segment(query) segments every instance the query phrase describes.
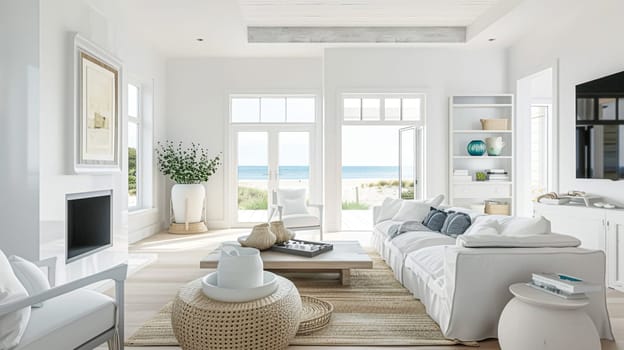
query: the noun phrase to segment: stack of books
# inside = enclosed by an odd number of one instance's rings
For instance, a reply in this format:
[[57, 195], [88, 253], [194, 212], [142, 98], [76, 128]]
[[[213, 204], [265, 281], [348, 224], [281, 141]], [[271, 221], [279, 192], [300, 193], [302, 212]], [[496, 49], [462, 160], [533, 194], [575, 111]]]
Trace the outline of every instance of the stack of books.
[[551, 273], [532, 273], [532, 281], [528, 283], [528, 285], [539, 290], [558, 296], [565, 299], [582, 299], [587, 298], [586, 293], [601, 291], [601, 286], [584, 282], [582, 279], [568, 275]]
[[510, 181], [510, 177], [509, 177], [507, 172], [503, 169], [490, 169], [488, 170], [487, 171], [488, 179], [491, 181]]
[[472, 176], [470, 175], [468, 170], [464, 169], [455, 169], [453, 173], [453, 178], [454, 182], [471, 182], [472, 180]]

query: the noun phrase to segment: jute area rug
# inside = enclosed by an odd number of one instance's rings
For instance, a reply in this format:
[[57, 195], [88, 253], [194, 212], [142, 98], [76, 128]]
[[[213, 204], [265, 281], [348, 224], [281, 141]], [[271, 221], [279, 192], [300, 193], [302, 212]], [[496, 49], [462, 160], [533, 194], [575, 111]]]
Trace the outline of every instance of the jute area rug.
[[[426, 314], [423, 304], [414, 298], [411, 293], [396, 281], [391, 271], [378, 255], [370, 253], [374, 261], [374, 268], [370, 270], [352, 270], [351, 286], [342, 286], [338, 280], [310, 274], [290, 274], [284, 275], [294, 282], [301, 294], [313, 296], [331, 302], [335, 308], [331, 321], [327, 328], [307, 335], [295, 337], [290, 345], [393, 346], [449, 345], [460, 344], [478, 346], [476, 342], [464, 343], [444, 338], [437, 324]], [[177, 346], [178, 343], [173, 333], [170, 320], [171, 301], [126, 341], [126, 346]]]

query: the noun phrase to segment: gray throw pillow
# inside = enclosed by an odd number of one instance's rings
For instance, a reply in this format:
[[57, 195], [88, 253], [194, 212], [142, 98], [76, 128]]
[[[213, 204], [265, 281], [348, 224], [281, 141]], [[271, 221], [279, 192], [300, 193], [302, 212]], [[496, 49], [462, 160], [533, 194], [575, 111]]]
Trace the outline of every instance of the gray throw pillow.
[[447, 213], [441, 210], [431, 207], [431, 208], [429, 213], [423, 222], [423, 225], [427, 226], [430, 230], [440, 232], [444, 224], [447, 217]]
[[440, 231], [442, 233], [452, 237], [456, 237], [464, 233], [471, 225], [471, 221], [470, 216], [464, 213], [456, 212], [449, 212], [443, 225]]

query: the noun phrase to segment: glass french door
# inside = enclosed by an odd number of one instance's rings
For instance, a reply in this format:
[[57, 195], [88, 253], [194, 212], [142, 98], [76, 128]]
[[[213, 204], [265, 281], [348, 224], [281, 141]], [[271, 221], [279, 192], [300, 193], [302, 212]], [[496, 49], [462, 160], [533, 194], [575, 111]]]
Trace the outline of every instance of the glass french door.
[[424, 194], [422, 188], [422, 160], [420, 156], [419, 148], [423, 146], [421, 137], [422, 129], [412, 126], [399, 129], [399, 197], [403, 199], [424, 199]]
[[233, 188], [232, 222], [233, 226], [247, 226], [269, 220], [269, 216], [275, 190], [279, 188], [305, 188], [308, 196], [314, 191], [316, 187], [312, 181], [314, 172], [314, 157], [312, 144], [313, 136], [313, 129], [308, 127], [300, 127], [264, 126], [250, 126], [246, 128], [236, 128], [233, 132], [233, 152], [236, 156], [234, 161], [235, 177]]

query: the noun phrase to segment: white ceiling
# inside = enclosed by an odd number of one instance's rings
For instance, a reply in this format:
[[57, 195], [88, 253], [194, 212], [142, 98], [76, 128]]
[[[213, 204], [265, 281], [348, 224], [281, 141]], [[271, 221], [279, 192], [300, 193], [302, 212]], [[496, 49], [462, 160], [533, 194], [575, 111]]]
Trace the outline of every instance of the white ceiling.
[[[206, 56], [231, 57], [298, 56], [302, 57], [321, 56], [325, 47], [370, 47], [464, 45], [504, 46], [532, 27], [540, 17], [549, 16], [551, 21], [553, 13], [538, 10], [547, 2], [560, 3], [565, 0], [124, 0], [119, 2], [123, 12], [122, 18], [132, 34], [167, 57], [191, 57]], [[269, 44], [247, 43], [247, 25], [274, 26], [296, 25], [301, 26], [467, 26], [469, 44], [342, 44], [298, 43]], [[488, 39], [493, 36], [497, 37], [496, 43], [489, 43]], [[560, 5], [556, 11], [563, 11]], [[204, 38], [199, 43], [196, 38]]]
[[243, 20], [249, 25], [258, 26], [466, 26], [471, 24], [482, 14], [501, 0], [294, 0], [290, 1], [278, 0], [239, 0]]

